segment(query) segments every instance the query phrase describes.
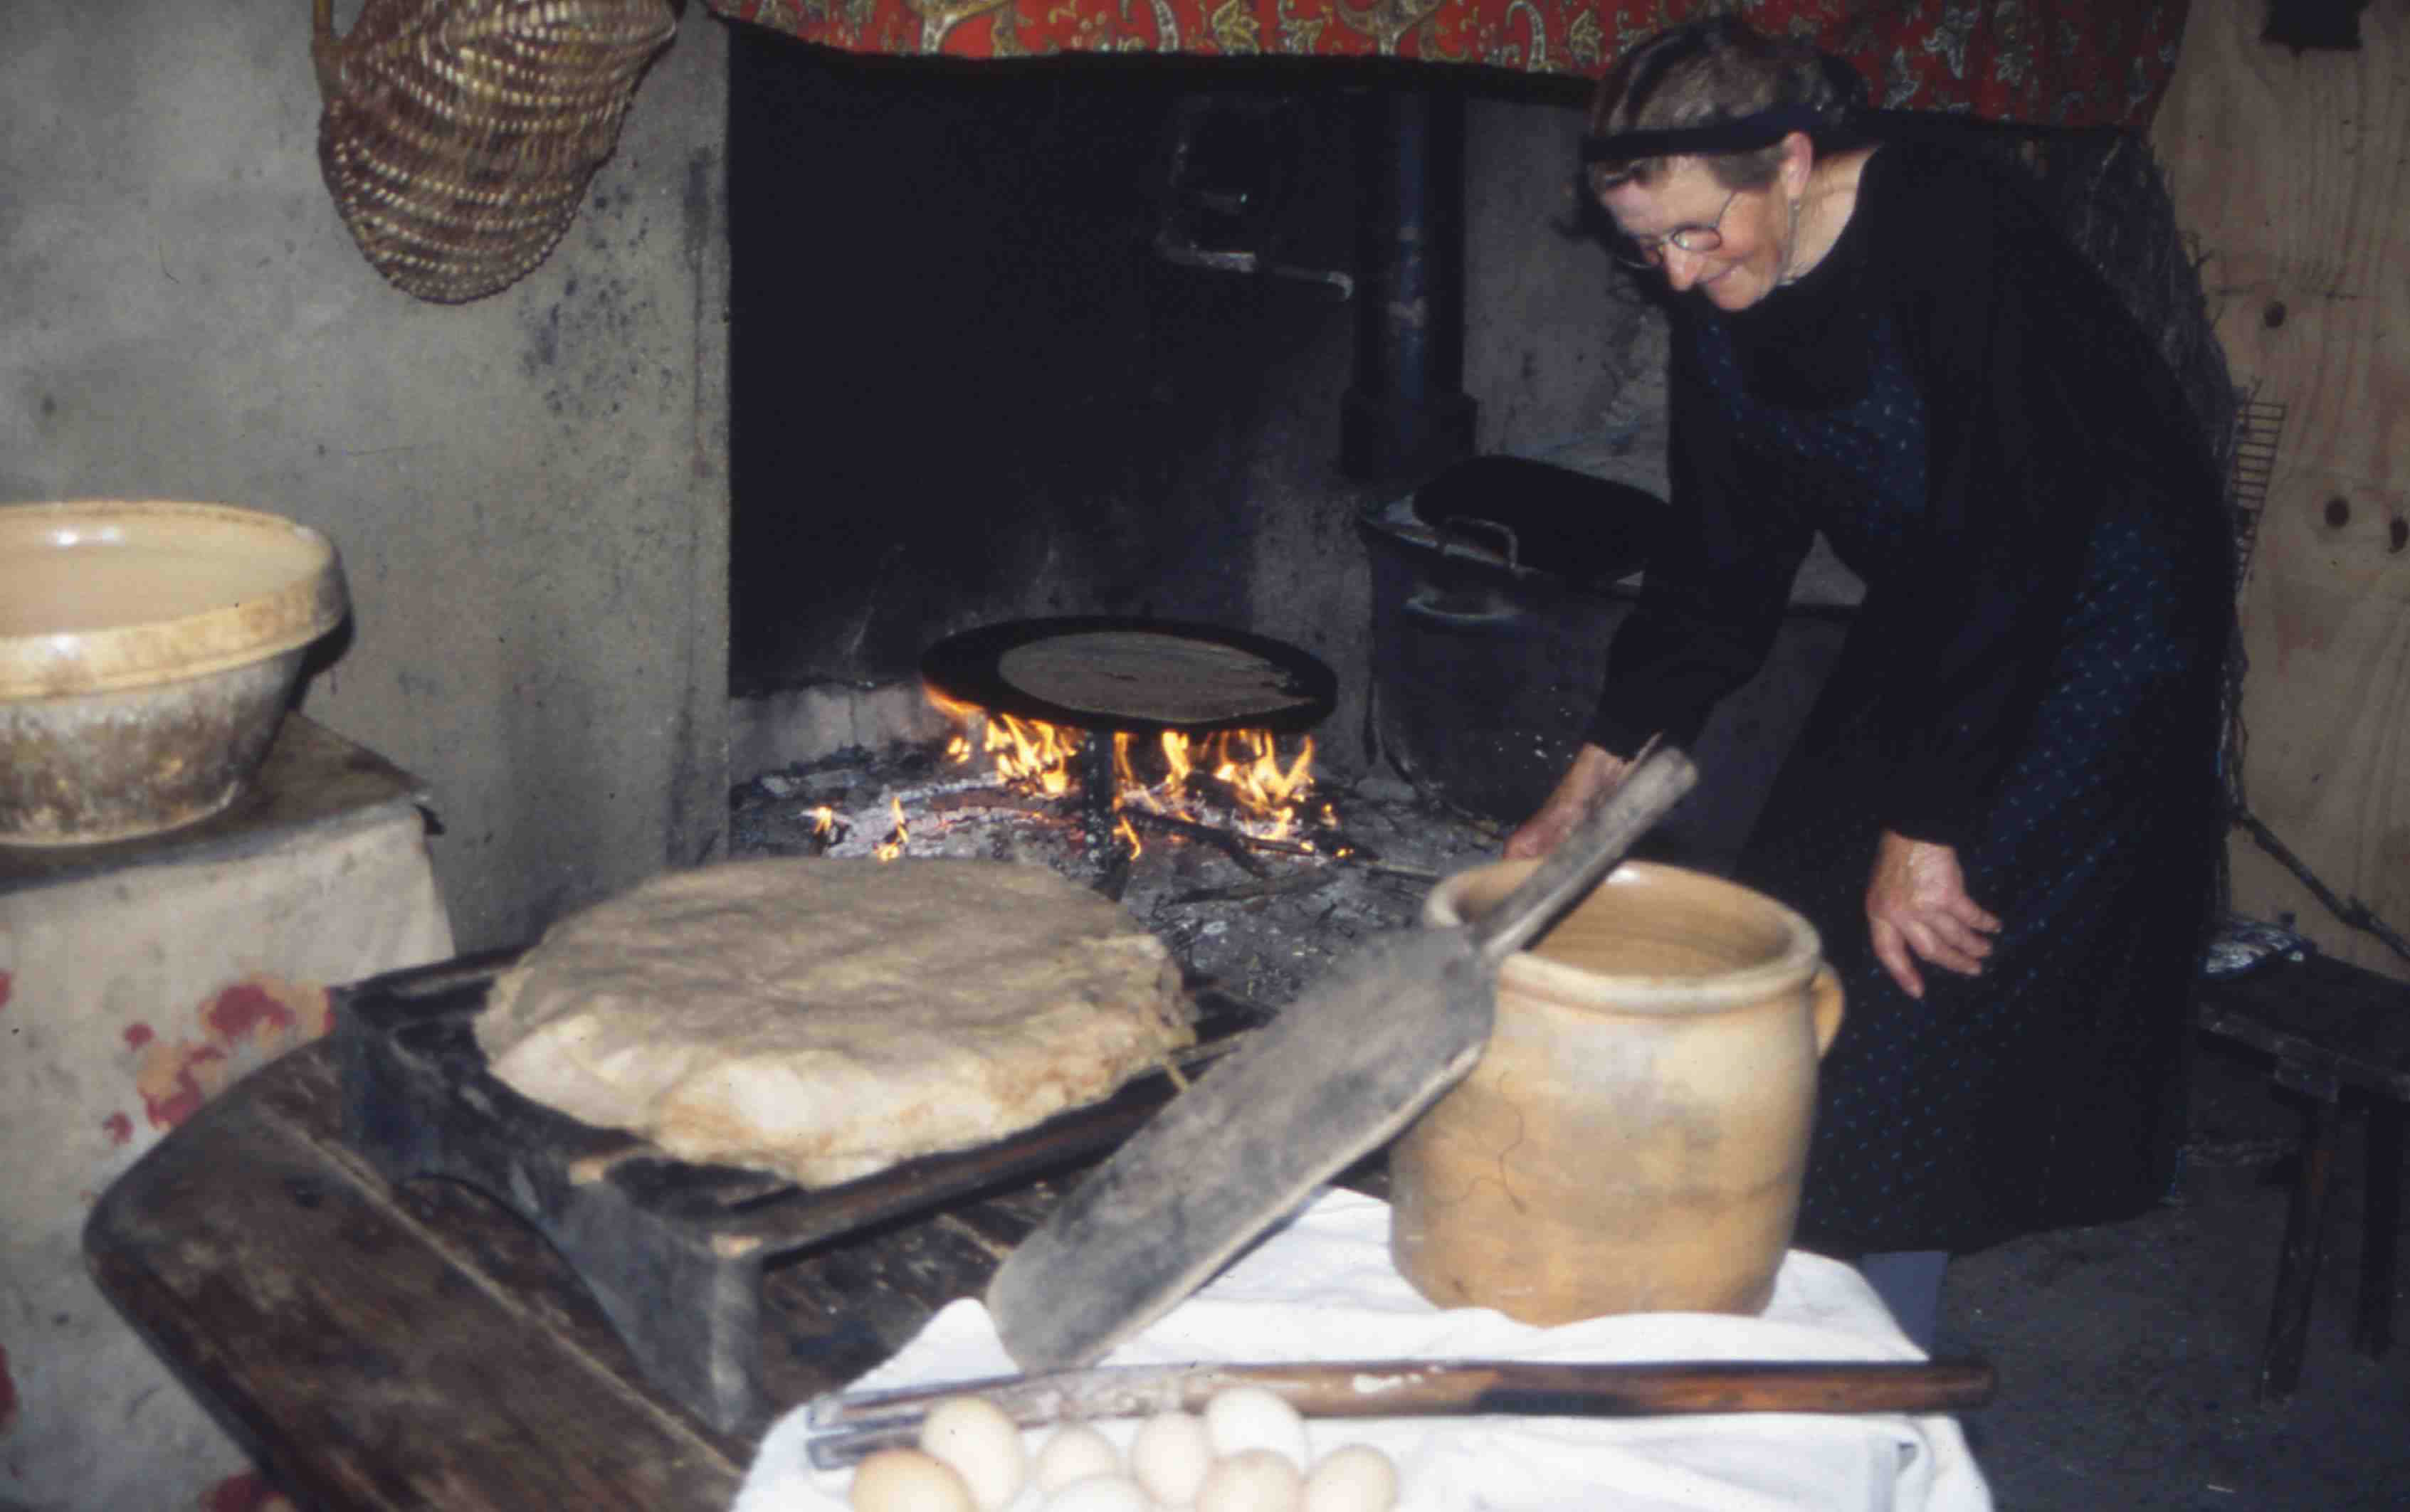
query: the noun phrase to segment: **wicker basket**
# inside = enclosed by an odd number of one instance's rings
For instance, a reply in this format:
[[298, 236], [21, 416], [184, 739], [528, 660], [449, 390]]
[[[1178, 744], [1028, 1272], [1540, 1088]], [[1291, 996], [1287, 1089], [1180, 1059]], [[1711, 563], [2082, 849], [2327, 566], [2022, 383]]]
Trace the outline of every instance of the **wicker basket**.
[[502, 290], [540, 264], [573, 219], [591, 176], [614, 149], [623, 117], [645, 69], [673, 39], [677, 21], [670, 0], [368, 0], [347, 36], [335, 34], [331, 0], [315, 0], [312, 52], [324, 103], [318, 145], [324, 180], [369, 263], [407, 294], [443, 304], [470, 301]]

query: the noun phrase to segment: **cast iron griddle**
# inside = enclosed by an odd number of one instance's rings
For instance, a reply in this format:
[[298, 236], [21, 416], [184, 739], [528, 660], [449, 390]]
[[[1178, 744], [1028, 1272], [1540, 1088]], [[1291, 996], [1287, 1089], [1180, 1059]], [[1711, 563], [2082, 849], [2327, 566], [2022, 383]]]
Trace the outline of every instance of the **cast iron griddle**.
[[[864, 1233], [951, 1202], [1074, 1169], [1111, 1150], [1172, 1096], [1164, 1073], [1136, 1079], [1111, 1097], [979, 1149], [924, 1157], [843, 1185], [807, 1189], [772, 1173], [683, 1162], [628, 1132], [597, 1129], [523, 1097], [491, 1074], [472, 1029], [494, 979], [517, 958], [507, 951], [376, 977], [339, 991], [334, 1039], [342, 1085], [344, 1137], [391, 1182], [426, 1174], [457, 1180], [497, 1202], [539, 1231], [572, 1266], [654, 1385], [721, 1433], [759, 1431], [781, 1406], [764, 1380], [765, 1347], [811, 1352], [824, 1342], [781, 1335], [781, 1318], [762, 1298], [764, 1267], [806, 1248]], [[1271, 1015], [1239, 1000], [1198, 993], [1198, 1044], [1174, 1058], [1184, 1073], [1199, 1070]]]
[[924, 682], [945, 697], [986, 710], [1080, 729], [1204, 732], [1243, 728], [1294, 733], [1327, 718], [1335, 701], [1336, 676], [1327, 665], [1302, 649], [1273, 639], [1200, 623], [1136, 617], [1068, 616], [1012, 621], [960, 632], [931, 646], [921, 663]]

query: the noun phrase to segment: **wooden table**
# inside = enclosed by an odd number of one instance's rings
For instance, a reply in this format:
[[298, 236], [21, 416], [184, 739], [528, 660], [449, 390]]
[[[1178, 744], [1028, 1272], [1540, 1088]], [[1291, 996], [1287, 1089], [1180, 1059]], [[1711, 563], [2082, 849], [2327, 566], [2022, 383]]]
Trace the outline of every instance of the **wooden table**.
[[[227, 1091], [130, 1169], [95, 1205], [84, 1242], [98, 1288], [238, 1435], [284, 1490], [306, 1506], [338, 1508], [545, 1509], [600, 1507], [724, 1510], [733, 1501], [754, 1445], [710, 1430], [644, 1383], [631, 1356], [568, 1268], [535, 1231], [487, 1198], [457, 1184], [420, 1179], [391, 1187], [341, 1140], [341, 1089], [331, 1051], [322, 1043], [290, 1053]], [[838, 1386], [901, 1346], [943, 1302], [979, 1290], [1003, 1249], [974, 1213], [953, 1211], [799, 1261], [778, 1274], [782, 1307], [825, 1320], [826, 1353], [779, 1361], [783, 1401]]]

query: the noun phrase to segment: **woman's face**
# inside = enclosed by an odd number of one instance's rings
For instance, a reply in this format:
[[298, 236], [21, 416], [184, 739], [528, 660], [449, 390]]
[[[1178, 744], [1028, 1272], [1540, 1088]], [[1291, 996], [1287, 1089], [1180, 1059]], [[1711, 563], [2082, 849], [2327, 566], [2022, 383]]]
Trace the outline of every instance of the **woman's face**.
[[[1776, 287], [1783, 271], [1791, 228], [1781, 177], [1764, 189], [1734, 191], [1724, 186], [1696, 159], [1679, 161], [1652, 185], [1628, 182], [1605, 193], [1601, 201], [1620, 230], [1656, 261], [1669, 286], [1677, 294], [1694, 289], [1719, 309], [1736, 311], [1756, 304]], [[1712, 251], [1689, 252], [1667, 238], [1711, 227], [1716, 236], [1682, 239], [1715, 242]]]

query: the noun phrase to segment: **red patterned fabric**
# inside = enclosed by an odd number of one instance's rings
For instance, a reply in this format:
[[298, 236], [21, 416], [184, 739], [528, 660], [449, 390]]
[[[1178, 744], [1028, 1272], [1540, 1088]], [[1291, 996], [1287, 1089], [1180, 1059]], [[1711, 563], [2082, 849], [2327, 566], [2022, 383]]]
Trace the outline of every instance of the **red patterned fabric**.
[[[1698, 14], [1735, 8], [1724, 0], [706, 0], [719, 14], [855, 52], [999, 59], [1077, 53], [1163, 52], [1212, 57], [1376, 57], [1564, 76], [1596, 76], [1627, 40]], [[1736, 7], [1762, 30], [1802, 33], [1856, 64], [1885, 107], [1970, 111], [1985, 117], [2056, 125], [2146, 126], [2172, 70], [2189, 0], [1752, 0]]]

